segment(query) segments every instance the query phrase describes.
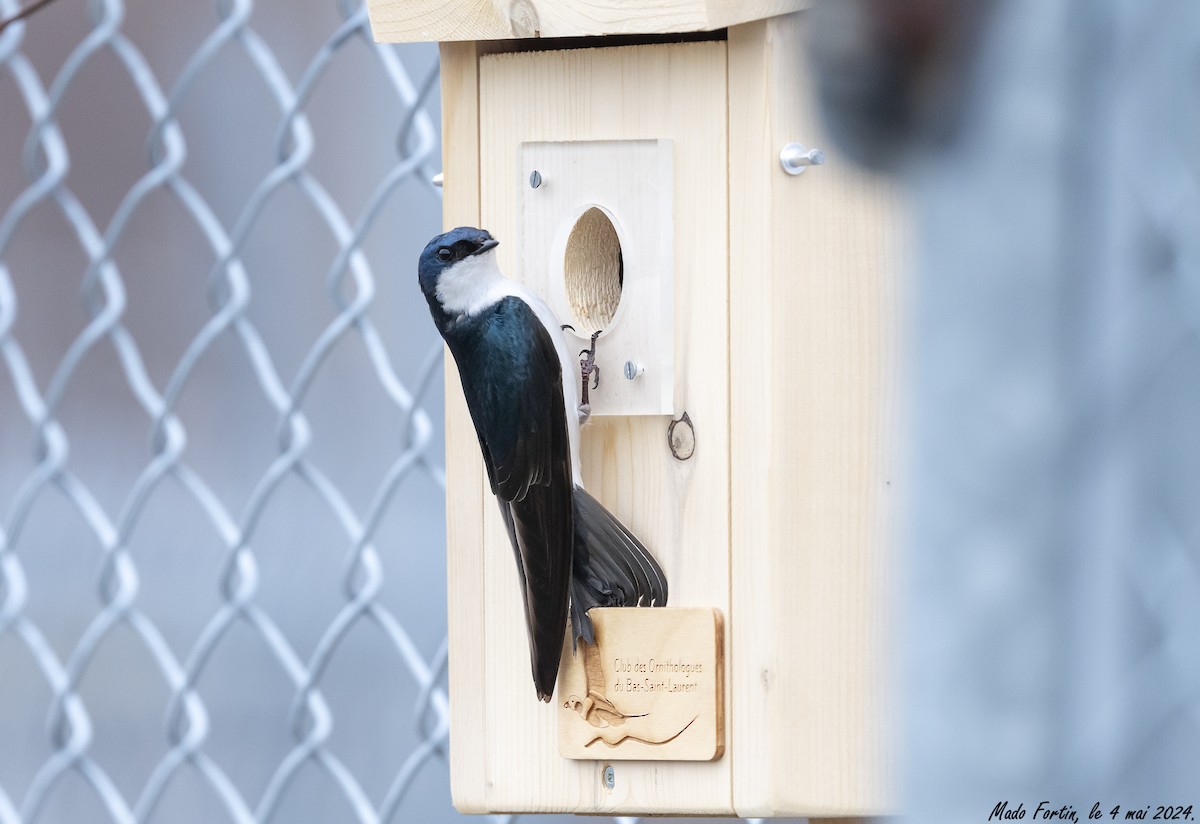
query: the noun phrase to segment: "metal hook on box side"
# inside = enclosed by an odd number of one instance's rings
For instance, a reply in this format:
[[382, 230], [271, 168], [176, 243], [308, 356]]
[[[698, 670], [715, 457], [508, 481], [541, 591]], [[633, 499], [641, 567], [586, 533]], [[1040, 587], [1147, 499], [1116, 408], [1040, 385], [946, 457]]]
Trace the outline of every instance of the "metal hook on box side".
[[800, 143], [793, 142], [785, 145], [779, 155], [781, 167], [790, 175], [798, 175], [804, 172], [807, 167], [825, 164], [825, 154], [819, 149], [808, 149]]

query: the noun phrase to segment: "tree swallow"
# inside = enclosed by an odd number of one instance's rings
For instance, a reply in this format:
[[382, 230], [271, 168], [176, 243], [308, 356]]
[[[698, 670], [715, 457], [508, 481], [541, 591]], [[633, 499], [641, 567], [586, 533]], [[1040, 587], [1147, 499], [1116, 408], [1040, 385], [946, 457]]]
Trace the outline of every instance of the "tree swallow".
[[482, 452], [491, 489], [498, 502], [516, 558], [529, 637], [533, 678], [539, 700], [550, 701], [557, 677], [568, 613], [575, 642], [596, 643], [588, 609], [595, 606], [663, 606], [667, 600], [667, 583], [661, 569], [639, 540], [583, 488], [579, 459], [580, 364], [573, 362], [560, 327], [550, 309], [532, 292], [501, 274], [494, 250], [498, 243], [487, 231], [462, 226], [431, 240], [419, 260], [419, 282], [436, 326], [454, 357]]

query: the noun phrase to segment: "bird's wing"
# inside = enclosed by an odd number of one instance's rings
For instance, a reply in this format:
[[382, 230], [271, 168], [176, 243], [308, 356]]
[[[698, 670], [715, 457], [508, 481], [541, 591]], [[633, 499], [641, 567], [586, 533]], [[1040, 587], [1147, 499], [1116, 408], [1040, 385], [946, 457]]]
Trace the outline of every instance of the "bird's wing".
[[556, 679], [566, 625], [573, 550], [573, 486], [560, 360], [551, 335], [526, 303], [510, 295], [476, 317], [468, 336], [450, 344], [463, 379], [464, 393], [479, 439], [493, 493], [498, 499], [517, 559], [533, 661], [534, 680], [540, 698], [549, 701]]

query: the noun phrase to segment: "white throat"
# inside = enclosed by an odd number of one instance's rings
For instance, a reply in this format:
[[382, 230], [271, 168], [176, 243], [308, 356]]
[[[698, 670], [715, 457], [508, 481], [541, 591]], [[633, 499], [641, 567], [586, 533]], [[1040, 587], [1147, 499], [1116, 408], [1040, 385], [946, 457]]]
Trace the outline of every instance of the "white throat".
[[475, 315], [510, 294], [512, 283], [499, 271], [494, 248], [483, 253], [472, 255], [456, 263], [441, 274], [435, 290], [435, 296], [447, 314], [454, 315], [460, 314]]

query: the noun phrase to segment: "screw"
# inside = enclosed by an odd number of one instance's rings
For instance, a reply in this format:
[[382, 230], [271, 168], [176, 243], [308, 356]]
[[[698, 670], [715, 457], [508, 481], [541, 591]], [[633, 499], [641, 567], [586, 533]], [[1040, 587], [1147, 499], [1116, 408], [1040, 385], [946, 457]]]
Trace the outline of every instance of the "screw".
[[434, 187], [442, 188], [444, 184], [444, 174], [440, 172], [432, 177], [431, 182]]
[[538, 169], [531, 172], [529, 179], [530, 187], [536, 189], [542, 184], [542, 177]]
[[624, 374], [627, 379], [631, 381], [645, 373], [645, 367], [632, 361], [627, 361], [624, 366]]
[[793, 142], [784, 146], [780, 153], [780, 162], [782, 167], [788, 174], [797, 175], [802, 174], [807, 166], [822, 165], [825, 161], [825, 157], [821, 149], [806, 149], [803, 145]]
[[615, 785], [615, 772], [613, 766], [605, 766], [603, 773], [603, 777], [604, 783], [607, 789], [612, 790]]

